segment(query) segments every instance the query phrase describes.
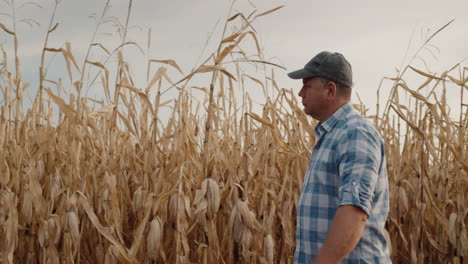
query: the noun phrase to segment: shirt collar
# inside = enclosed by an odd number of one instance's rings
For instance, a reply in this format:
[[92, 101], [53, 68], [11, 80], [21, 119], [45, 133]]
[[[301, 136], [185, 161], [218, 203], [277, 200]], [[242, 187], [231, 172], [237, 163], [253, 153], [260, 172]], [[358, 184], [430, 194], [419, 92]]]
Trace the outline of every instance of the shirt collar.
[[353, 110], [353, 107], [348, 103], [346, 104], [345, 104], [341, 107], [331, 116], [326, 120], [323, 122], [318, 123], [316, 127], [315, 128], [315, 133], [317, 137], [318, 138], [319, 138], [328, 132], [330, 132], [339, 120], [343, 119], [345, 116]]

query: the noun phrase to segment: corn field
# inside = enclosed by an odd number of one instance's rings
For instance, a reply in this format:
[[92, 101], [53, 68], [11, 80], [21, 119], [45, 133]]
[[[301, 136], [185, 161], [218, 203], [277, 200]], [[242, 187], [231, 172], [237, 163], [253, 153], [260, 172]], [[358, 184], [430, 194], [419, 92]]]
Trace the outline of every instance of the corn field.
[[[49, 46], [48, 39], [53, 37], [56, 24], [52, 16], [38, 69], [39, 81], [32, 105], [24, 107], [28, 84], [23, 80], [19, 66], [21, 55], [7, 53], [1, 45], [0, 86], [2, 95], [0, 107], [0, 251], [1, 263], [294, 263], [296, 209], [304, 174], [315, 139], [313, 129], [315, 122], [304, 114], [297, 100], [297, 90], [280, 88], [273, 75], [286, 73], [262, 58], [253, 21], [280, 9], [276, 8], [265, 12], [247, 16], [238, 12], [227, 20], [223, 39], [207, 59], [191, 72], [173, 82], [168, 75], [169, 68], [182, 72], [177, 63], [171, 59], [151, 58], [145, 62], [149, 76], [146, 87], [137, 87], [130, 66], [121, 50], [129, 43], [124, 39], [111, 56], [118, 59], [114, 68], [87, 55], [79, 67], [69, 42], [60, 48]], [[355, 108], [375, 123], [385, 141], [391, 196], [391, 208], [387, 225], [392, 247], [391, 254], [393, 263], [468, 263], [467, 221], [468, 155], [468, 104], [463, 99], [468, 91], [467, 68], [457, 65], [440, 75], [434, 75], [407, 65], [397, 77], [387, 79], [391, 92], [384, 105], [377, 105], [375, 113], [370, 115], [363, 104], [354, 104]], [[68, 85], [48, 78], [45, 58], [53, 55], [60, 56], [67, 62], [64, 72], [79, 71]], [[88, 98], [82, 95], [90, 70], [94, 70], [105, 98]], [[266, 97], [259, 112], [246, 91], [250, 84], [262, 87]], [[447, 85], [460, 91], [459, 113], [450, 112], [453, 102], [449, 103], [445, 96]], [[242, 64], [255, 64], [264, 69], [264, 81], [242, 70]], [[410, 87], [404, 80], [413, 74], [427, 79], [417, 87]], [[15, 30], [0, 24], [4, 34], [8, 35], [17, 47], [18, 37]], [[191, 80], [200, 74], [211, 79], [201, 87], [192, 85]], [[247, 45], [258, 51], [254, 61], [242, 49]], [[93, 39], [88, 49], [105, 48]], [[166, 91], [173, 91], [177, 96], [168, 99]], [[194, 91], [202, 94], [200, 101], [195, 98]], [[10, 57], [14, 58], [13, 66], [8, 63]], [[66, 90], [70, 98], [60, 95]], [[225, 63], [227, 57], [236, 63]]]

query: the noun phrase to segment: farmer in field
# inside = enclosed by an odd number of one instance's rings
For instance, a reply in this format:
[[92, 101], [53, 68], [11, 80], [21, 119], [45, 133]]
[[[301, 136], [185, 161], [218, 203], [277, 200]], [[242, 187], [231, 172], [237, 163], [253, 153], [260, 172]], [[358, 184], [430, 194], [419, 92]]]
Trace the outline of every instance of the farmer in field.
[[391, 263], [384, 228], [389, 209], [389, 196], [387, 172], [385, 160], [384, 144], [378, 132], [369, 121], [359, 115], [350, 104], [352, 89], [352, 67], [342, 54], [324, 51], [318, 54], [301, 69], [287, 74], [291, 79], [302, 79], [303, 85], [299, 93], [304, 107], [304, 112], [320, 122], [315, 128], [316, 141], [305, 176], [297, 211], [297, 221], [295, 263], [319, 264], [348, 263]]

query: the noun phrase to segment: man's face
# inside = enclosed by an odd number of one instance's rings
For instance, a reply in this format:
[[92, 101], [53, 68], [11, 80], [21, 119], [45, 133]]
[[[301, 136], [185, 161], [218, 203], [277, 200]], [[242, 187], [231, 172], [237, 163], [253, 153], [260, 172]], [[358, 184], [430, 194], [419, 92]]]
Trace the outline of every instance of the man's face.
[[298, 95], [302, 98], [302, 103], [304, 107], [304, 112], [307, 114], [320, 121], [324, 121], [322, 119], [323, 113], [327, 111], [327, 96], [328, 90], [326, 86], [328, 84], [318, 77], [312, 77], [310, 78], [303, 79], [303, 85]]

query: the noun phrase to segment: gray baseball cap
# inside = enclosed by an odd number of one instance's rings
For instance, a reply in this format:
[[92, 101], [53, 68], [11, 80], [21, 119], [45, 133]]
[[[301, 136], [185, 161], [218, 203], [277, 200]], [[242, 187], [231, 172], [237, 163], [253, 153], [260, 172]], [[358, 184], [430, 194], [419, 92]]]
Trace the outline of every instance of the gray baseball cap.
[[314, 57], [301, 69], [288, 73], [288, 76], [293, 79], [302, 79], [312, 77], [322, 77], [347, 87], [352, 87], [352, 69], [350, 64], [345, 58], [342, 54], [336, 52], [332, 53], [327, 51], [323, 51], [318, 54]]

